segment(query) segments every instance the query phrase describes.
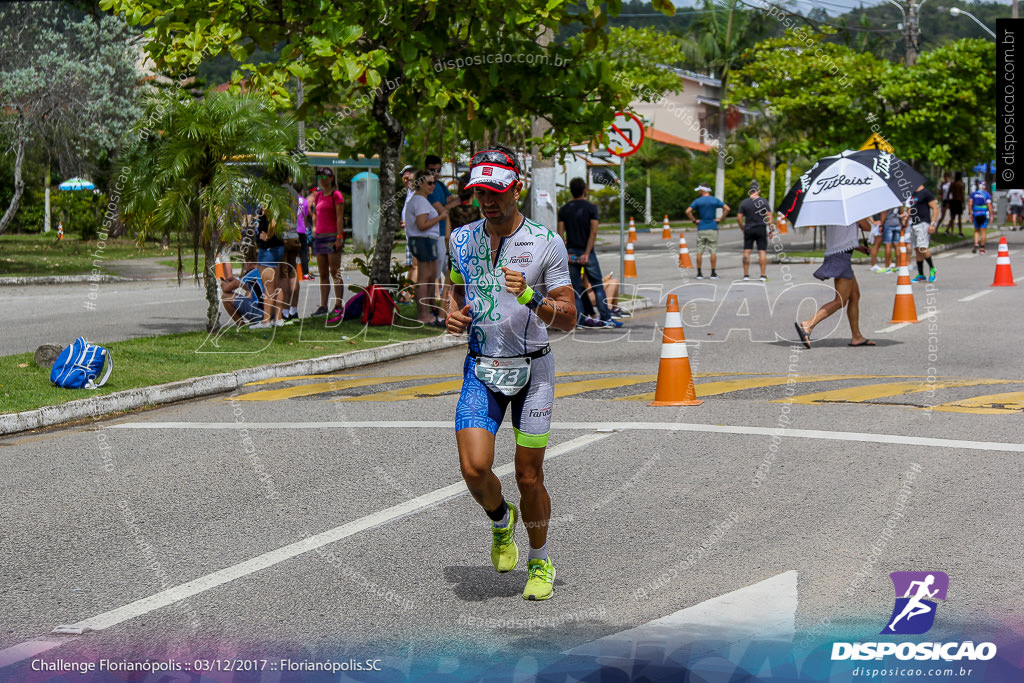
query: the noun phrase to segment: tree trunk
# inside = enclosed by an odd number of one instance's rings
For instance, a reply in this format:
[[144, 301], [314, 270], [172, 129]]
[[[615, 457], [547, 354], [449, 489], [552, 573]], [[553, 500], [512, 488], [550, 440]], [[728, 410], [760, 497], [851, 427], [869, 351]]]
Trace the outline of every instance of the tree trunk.
[[207, 321], [207, 332], [216, 332], [220, 326], [220, 300], [217, 282], [214, 269], [215, 261], [219, 246], [216, 240], [211, 238], [204, 244], [204, 262], [203, 279], [208, 306]]
[[377, 89], [372, 107], [373, 117], [385, 130], [385, 139], [378, 150], [381, 163], [380, 172], [380, 202], [381, 223], [370, 267], [369, 280], [370, 284], [391, 285], [391, 262], [394, 240], [400, 224], [398, 198], [403, 194], [394, 192], [398, 161], [405, 132], [402, 126], [392, 115], [389, 109], [389, 97], [393, 89], [398, 87], [398, 83], [388, 80], [387, 87], [383, 86]]
[[0, 220], [0, 236], [6, 231], [17, 212], [24, 192], [24, 182], [22, 176], [22, 168], [24, 159], [25, 139], [23, 138], [18, 141], [14, 167], [14, 194], [8, 208]]

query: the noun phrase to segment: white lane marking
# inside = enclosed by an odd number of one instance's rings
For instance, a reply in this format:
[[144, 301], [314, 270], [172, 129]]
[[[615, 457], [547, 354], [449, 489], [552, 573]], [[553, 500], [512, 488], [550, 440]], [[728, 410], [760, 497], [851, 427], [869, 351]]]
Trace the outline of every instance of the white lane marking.
[[957, 300], [959, 302], [968, 302], [979, 298], [988, 294], [992, 293], [993, 290], [984, 290], [968, 296]]
[[[773, 427], [733, 426], [692, 423], [629, 422], [625, 423], [603, 422], [551, 422], [552, 430], [592, 431], [597, 429], [623, 431], [679, 431], [790, 437], [836, 441], [861, 441], [873, 443], [1010, 452], [1024, 452], [1024, 444], [997, 442], [987, 442], [885, 434], [795, 429], [784, 429]], [[105, 429], [152, 429], [171, 430], [194, 429], [204, 430], [229, 429], [336, 429], [359, 428], [388, 429], [395, 428], [450, 429], [454, 427], [450, 421], [399, 421], [391, 422], [369, 421], [337, 422], [237, 423], [231, 422], [217, 423], [141, 422], [105, 426]]]
[[976, 257], [976, 254], [970, 253], [964, 253], [966, 254], [961, 254], [955, 257], [955, 258], [960, 259], [965, 259], [972, 258]]
[[951, 257], [955, 255], [955, 253], [950, 251], [946, 251], [938, 254], [933, 257], [936, 259], [940, 259], [947, 258]]
[[[892, 332], [917, 323], [898, 323], [879, 330], [875, 330], [875, 334], [884, 334]], [[919, 318], [919, 322], [939, 314], [941, 311], [933, 311], [933, 312], [920, 315]]]
[[[468, 492], [465, 483], [460, 481], [332, 529], [144, 598], [101, 614], [58, 629], [79, 629], [83, 632], [102, 630], [275, 565], [318, 548], [418, 512]], [[73, 641], [73, 637], [58, 639], [40, 639], [13, 646], [0, 652], [0, 668], [22, 661], [45, 651]], [[556, 445], [546, 452], [545, 461], [611, 436], [613, 432], [586, 434]], [[493, 469], [498, 477], [514, 472], [514, 462]]]
[[592, 641], [569, 650], [564, 654], [605, 659], [634, 660], [639, 653], [646, 657], [656, 652], [667, 661], [673, 660], [672, 652], [687, 652], [689, 656], [703, 656], [711, 652], [719, 652], [746, 641], [792, 641], [795, 635], [795, 619], [798, 602], [798, 571], [791, 570], [744, 588], [733, 591], [633, 628]]
[[1016, 278], [1013, 281], [1016, 283], [1023, 281], [1024, 281], [1024, 276]]

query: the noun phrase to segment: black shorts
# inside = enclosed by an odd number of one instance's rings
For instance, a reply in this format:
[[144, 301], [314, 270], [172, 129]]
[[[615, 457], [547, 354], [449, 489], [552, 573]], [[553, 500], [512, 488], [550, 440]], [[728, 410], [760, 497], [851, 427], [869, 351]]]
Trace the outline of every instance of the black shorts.
[[756, 241], [756, 247], [758, 251], [767, 251], [767, 226], [762, 225], [744, 229], [744, 250], [752, 250]]
[[960, 216], [963, 212], [964, 204], [963, 200], [949, 199], [949, 210], [952, 215]]

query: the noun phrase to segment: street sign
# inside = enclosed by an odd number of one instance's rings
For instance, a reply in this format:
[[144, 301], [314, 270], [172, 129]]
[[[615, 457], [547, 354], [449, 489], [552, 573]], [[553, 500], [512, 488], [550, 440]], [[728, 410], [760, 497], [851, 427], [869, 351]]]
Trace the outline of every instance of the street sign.
[[891, 154], [894, 153], [894, 148], [881, 136], [877, 133], [873, 133], [860, 149], [860, 151], [875, 149], [879, 149]]
[[309, 152], [305, 153], [307, 166], [347, 168], [380, 169], [380, 159], [378, 158], [339, 159], [336, 153]]
[[609, 143], [608, 150], [613, 154], [620, 157], [625, 157], [633, 154], [639, 149], [644, 139], [644, 127], [642, 122], [636, 115], [617, 112], [609, 133]]

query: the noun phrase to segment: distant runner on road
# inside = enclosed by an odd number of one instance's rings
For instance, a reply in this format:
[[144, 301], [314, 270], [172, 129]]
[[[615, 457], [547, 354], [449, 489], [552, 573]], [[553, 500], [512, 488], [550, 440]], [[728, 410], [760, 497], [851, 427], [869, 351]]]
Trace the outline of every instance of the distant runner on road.
[[555, 571], [547, 550], [547, 529], [550, 518], [550, 498], [544, 486], [542, 466], [549, 435], [554, 395], [554, 360], [548, 342], [547, 326], [570, 332], [576, 325], [575, 298], [568, 271], [566, 248], [560, 238], [548, 228], [523, 217], [516, 206], [523, 186], [514, 152], [499, 145], [473, 156], [468, 187], [473, 189], [485, 218], [453, 230], [449, 247], [452, 263], [448, 331], [454, 335], [469, 331], [469, 352], [465, 361], [463, 386], [456, 412], [456, 436], [462, 473], [470, 493], [491, 519], [492, 535], [491, 561], [498, 572], [511, 572], [518, 564], [518, 548], [513, 538], [520, 511], [503, 497], [500, 480], [492, 473], [496, 432], [510, 404], [516, 443], [514, 463], [522, 513], [531, 547], [528, 560], [528, 579], [522, 598], [529, 600], [546, 600], [552, 596]]

